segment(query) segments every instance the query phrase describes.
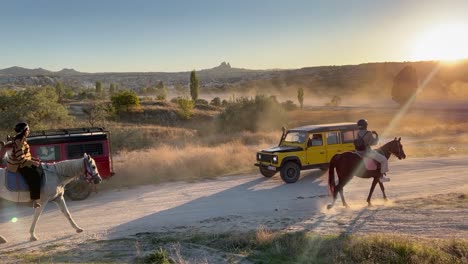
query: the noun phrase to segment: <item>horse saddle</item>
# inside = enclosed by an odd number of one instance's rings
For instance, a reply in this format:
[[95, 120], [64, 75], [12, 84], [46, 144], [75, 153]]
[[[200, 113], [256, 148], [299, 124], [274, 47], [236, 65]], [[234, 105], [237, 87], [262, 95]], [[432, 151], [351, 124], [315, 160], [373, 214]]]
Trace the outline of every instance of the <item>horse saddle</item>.
[[[27, 192], [29, 191], [29, 187], [24, 178], [19, 172], [11, 172], [7, 170], [6, 169], [5, 182], [6, 187], [9, 191], [16, 192]], [[41, 178], [41, 187], [44, 186], [45, 182], [44, 172], [42, 166], [41, 166], [37, 168], [37, 169]]]

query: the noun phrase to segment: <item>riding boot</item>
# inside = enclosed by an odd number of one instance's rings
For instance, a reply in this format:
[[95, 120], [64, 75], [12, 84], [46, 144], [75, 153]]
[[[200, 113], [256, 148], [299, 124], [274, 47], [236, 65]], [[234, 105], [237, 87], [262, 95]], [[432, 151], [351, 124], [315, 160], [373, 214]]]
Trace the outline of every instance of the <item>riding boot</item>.
[[40, 202], [39, 201], [41, 200], [33, 200], [33, 208], [40, 208], [41, 206]]
[[382, 183], [385, 182], [389, 182], [390, 180], [390, 178], [386, 177], [386, 173], [382, 173], [380, 179], [379, 177], [379, 181]]

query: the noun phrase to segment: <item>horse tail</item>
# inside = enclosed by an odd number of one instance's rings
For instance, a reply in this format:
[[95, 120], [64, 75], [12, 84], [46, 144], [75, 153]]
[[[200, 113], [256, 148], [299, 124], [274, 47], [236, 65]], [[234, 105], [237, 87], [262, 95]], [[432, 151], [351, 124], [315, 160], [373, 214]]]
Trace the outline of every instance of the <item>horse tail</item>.
[[329, 181], [328, 179], [329, 186], [329, 190], [331, 193], [333, 197], [335, 193], [335, 172], [334, 174], [335, 170], [336, 164], [335, 166], [337, 155], [334, 155], [330, 161], [329, 168]]

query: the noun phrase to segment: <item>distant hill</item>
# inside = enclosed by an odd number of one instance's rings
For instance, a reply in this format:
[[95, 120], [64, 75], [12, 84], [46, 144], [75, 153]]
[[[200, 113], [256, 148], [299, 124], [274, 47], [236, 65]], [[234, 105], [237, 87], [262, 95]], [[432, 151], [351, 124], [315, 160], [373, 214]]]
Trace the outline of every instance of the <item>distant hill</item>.
[[47, 75], [52, 74], [52, 72], [41, 68], [33, 69], [29, 69], [16, 66], [12, 67], [0, 70], [0, 76], [28, 76], [43, 75]]
[[[393, 83], [393, 79], [404, 66], [411, 65], [416, 69], [420, 82], [425, 84], [425, 94], [435, 97], [459, 96], [468, 97], [468, 59], [455, 65], [444, 65], [434, 61], [412, 62], [394, 62], [370, 63], [355, 65], [308, 67], [299, 69], [277, 70], [252, 70], [232, 67], [229, 63], [224, 62], [214, 68], [197, 71], [201, 86], [201, 92], [213, 92], [230, 93], [235, 92], [244, 93], [285, 94], [290, 96], [295, 94], [298, 87], [302, 87], [309, 94], [320, 96], [352, 96], [357, 93], [366, 94], [370, 97], [377, 96], [389, 96]], [[25, 86], [54, 85], [58, 80], [70, 87], [77, 88], [84, 87], [93, 88], [96, 81], [101, 81], [106, 88], [112, 83], [124, 88], [135, 89], [156, 85], [159, 81], [163, 81], [169, 88], [176, 84], [187, 86], [189, 81], [190, 72], [155, 72], [85, 73], [70, 69], [53, 72], [41, 68], [35, 69], [29, 69], [18, 67], [12, 67], [0, 70], [0, 86]], [[434, 69], [438, 69], [429, 83], [424, 81]]]

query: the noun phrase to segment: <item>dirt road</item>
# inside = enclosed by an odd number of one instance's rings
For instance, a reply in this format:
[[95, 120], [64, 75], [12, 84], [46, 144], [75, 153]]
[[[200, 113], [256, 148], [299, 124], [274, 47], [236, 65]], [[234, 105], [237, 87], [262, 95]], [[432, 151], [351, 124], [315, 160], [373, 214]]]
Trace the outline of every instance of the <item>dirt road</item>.
[[[0, 214], [0, 234], [9, 240], [9, 243], [0, 245], [0, 252], [24, 248], [30, 250], [54, 243], [69, 244], [78, 244], [91, 239], [96, 240], [121, 238], [141, 232], [188, 232], [192, 230], [210, 232], [217, 232], [256, 229], [262, 225], [273, 229], [277, 228], [295, 230], [306, 229], [321, 233], [357, 233], [380, 232], [403, 233], [412, 236], [439, 237], [439, 238], [468, 237], [468, 209], [465, 198], [460, 206], [447, 208], [442, 204], [429, 204], [425, 198], [432, 195], [452, 193], [468, 193], [468, 156], [452, 156], [454, 157], [395, 160], [390, 161], [391, 181], [385, 185], [390, 201], [385, 204], [381, 199], [382, 195], [378, 188], [374, 194], [374, 207], [368, 209], [365, 202], [371, 182], [370, 180], [355, 178], [345, 187], [345, 196], [352, 209], [343, 209], [339, 199], [335, 208], [329, 211], [325, 208], [330, 199], [326, 185], [328, 174], [317, 170], [303, 172], [300, 180], [294, 184], [284, 184], [277, 175], [269, 179], [263, 177], [259, 174], [223, 177], [217, 179], [194, 183], [168, 183], [155, 186], [146, 186], [130, 189], [103, 191], [93, 195], [85, 201], [67, 203], [75, 221], [86, 231], [77, 235], [67, 221], [53, 203], [48, 205], [37, 226], [36, 233], [40, 240], [36, 242], [28, 242], [32, 208], [3, 202]], [[453, 202], [448, 198], [447, 203]]]

